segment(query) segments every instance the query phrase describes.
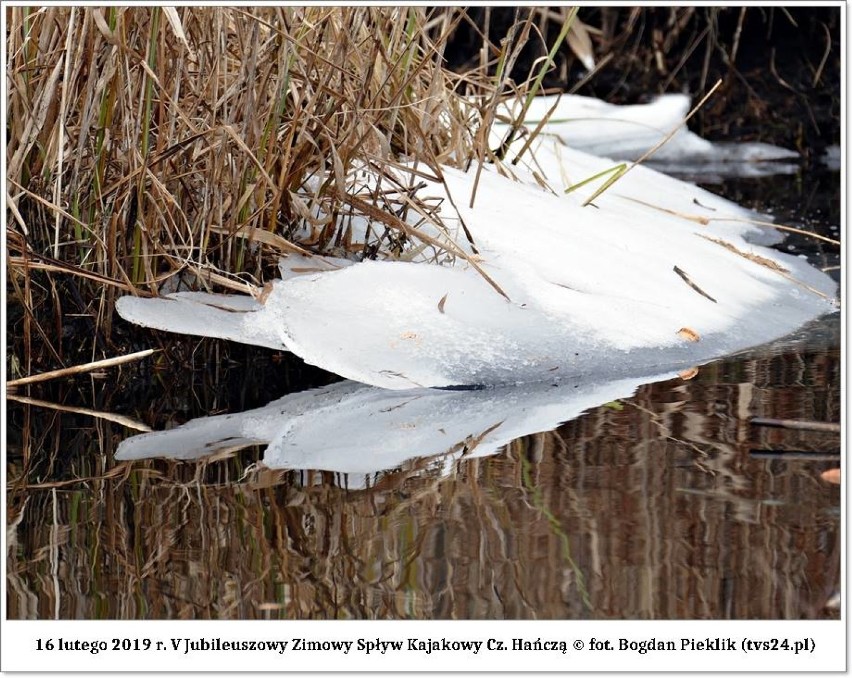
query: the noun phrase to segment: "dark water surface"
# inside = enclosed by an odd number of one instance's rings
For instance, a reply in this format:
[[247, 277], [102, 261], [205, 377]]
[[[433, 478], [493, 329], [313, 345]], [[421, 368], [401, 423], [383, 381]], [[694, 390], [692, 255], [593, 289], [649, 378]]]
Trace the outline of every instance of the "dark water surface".
[[[838, 618], [830, 599], [839, 590], [841, 557], [840, 488], [821, 479], [821, 472], [840, 466], [838, 434], [763, 427], [748, 422], [754, 417], [840, 422], [840, 318], [827, 316], [790, 339], [702, 367], [692, 379], [676, 377], [638, 386], [591, 389], [579, 413], [569, 401], [550, 409], [571, 419], [554, 430], [530, 433], [491, 450], [487, 443], [508, 421], [496, 406], [497, 425], [446, 443], [440, 454], [391, 427], [366, 433], [358, 418], [328, 418], [326, 452], [359, 472], [288, 470], [265, 449], [267, 420], [246, 418], [254, 437], [220, 436], [212, 456], [191, 460], [163, 459], [115, 460], [117, 445], [134, 434], [133, 421], [161, 431], [200, 416], [257, 409], [289, 392], [328, 384], [333, 378], [290, 359], [246, 349], [218, 362], [216, 343], [180, 339], [168, 355], [117, 371], [19, 391], [7, 407], [8, 609], [9, 618], [232, 619], [276, 618], [669, 619]], [[176, 353], [216, 369], [178, 371], [169, 361]], [[816, 247], [806, 252], [821, 266], [837, 265], [835, 256]], [[472, 421], [464, 394], [446, 406]], [[525, 402], [511, 403], [506, 395], [512, 413], [525, 413]], [[106, 412], [127, 416], [130, 422], [105, 418]], [[54, 404], [20, 402], [21, 396]], [[783, 178], [801, 187], [801, 178]]]

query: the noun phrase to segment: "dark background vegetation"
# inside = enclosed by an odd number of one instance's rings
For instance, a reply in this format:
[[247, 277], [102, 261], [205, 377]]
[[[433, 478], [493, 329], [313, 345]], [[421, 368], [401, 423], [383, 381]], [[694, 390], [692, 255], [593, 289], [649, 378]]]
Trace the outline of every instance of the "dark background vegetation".
[[[546, 88], [591, 96], [618, 104], [644, 102], [663, 92], [684, 92], [698, 99], [721, 78], [723, 85], [689, 125], [694, 131], [710, 139], [757, 140], [793, 148], [806, 156], [817, 155], [828, 145], [839, 144], [841, 55], [839, 7], [751, 7], [634, 7], [580, 8], [579, 19], [600, 33], [592, 36], [597, 62], [609, 59], [592, 78], [585, 80], [586, 69], [566, 46], [558, 52], [555, 65], [543, 82]], [[477, 7], [466, 10], [477, 26], [464, 22], [444, 52], [450, 68], [462, 69], [477, 65], [485, 29], [494, 45], [504, 38], [517, 17], [522, 17], [533, 8]], [[513, 77], [520, 82], [534, 69], [534, 62], [548, 52], [543, 40], [531, 39], [514, 68]], [[550, 21], [545, 37], [548, 45], [556, 39], [560, 25]]]

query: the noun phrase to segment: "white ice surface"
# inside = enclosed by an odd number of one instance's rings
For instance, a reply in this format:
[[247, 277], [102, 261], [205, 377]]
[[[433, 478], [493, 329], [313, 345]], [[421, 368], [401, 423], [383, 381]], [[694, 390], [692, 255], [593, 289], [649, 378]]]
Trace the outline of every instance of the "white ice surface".
[[[475, 173], [443, 168], [446, 185], [429, 181], [420, 193], [433, 199], [458, 248], [473, 256], [480, 270], [459, 256], [454, 266], [373, 260], [346, 266], [335, 260], [293, 258], [282, 263], [282, 274], [262, 303], [217, 300], [209, 295], [182, 293], [155, 300], [119, 299], [118, 312], [128, 320], [158, 329], [225, 338], [275, 348], [286, 347], [310, 363], [357, 381], [391, 389], [515, 383], [593, 375], [603, 377], [690, 366], [782, 336], [813, 318], [834, 309], [835, 282], [801, 260], [755, 244], [778, 240], [777, 232], [749, 222], [760, 216], [699, 188], [641, 166], [632, 169], [589, 205], [582, 205], [606, 179], [602, 177], [566, 194], [565, 190], [618, 163], [568, 148], [553, 136], [543, 135], [534, 144], [535, 161], [525, 158], [511, 168], [516, 179], [501, 176], [492, 165], [482, 170], [473, 209], [469, 205]], [[475, 242], [476, 254], [460, 228], [461, 217]], [[550, 190], [542, 189], [531, 173], [546, 177]], [[706, 238], [722, 239], [727, 247]], [[699, 341], [683, 338], [691, 332]]]
[[[576, 95], [565, 94], [558, 96], [535, 97], [523, 123], [532, 130], [556, 103], [556, 107], [545, 128], [546, 133], [556, 136], [572, 148], [597, 155], [635, 161], [677, 129], [675, 135], [653, 154], [651, 162], [695, 164], [705, 162], [720, 165], [716, 171], [724, 171], [724, 164], [756, 163], [765, 161], [798, 158], [798, 153], [765, 143], [717, 144], [704, 139], [682, 126], [691, 106], [690, 97], [682, 94], [663, 94], [647, 104], [625, 105], [614, 105], [593, 98]], [[522, 102], [514, 101], [503, 105], [502, 113], [514, 119], [520, 114]], [[499, 133], [505, 133], [510, 127], [505, 124], [498, 124], [493, 127]]]
[[128, 296], [117, 299], [116, 308], [121, 317], [146, 327], [178, 333], [223, 339], [280, 350], [286, 349], [277, 331], [267, 323], [255, 322], [264, 306], [249, 295], [218, 295], [201, 292], [179, 292], [160, 298], [144, 298]]
[[[479, 265], [509, 297], [504, 299], [471, 265], [461, 262], [453, 268], [394, 262], [365, 262], [334, 273], [298, 277], [276, 285], [264, 308], [264, 321], [278, 326], [288, 347], [307, 361], [352, 379], [389, 388], [509, 383], [593, 373], [612, 375], [629, 368], [675, 367], [699, 363], [785, 334], [811, 318], [833, 309], [834, 282], [802, 261], [747, 242], [743, 236], [756, 228], [741, 222], [723, 220], [706, 225], [658, 210], [614, 192], [603, 195], [592, 206], [582, 207], [576, 196], [553, 196], [536, 187], [510, 181], [487, 169], [481, 176], [475, 208], [466, 208], [472, 175], [446, 169], [444, 177], [479, 250]], [[689, 210], [688, 214], [720, 218], [718, 207], [702, 208], [691, 201], [692, 187], [660, 179], [662, 191], [644, 193], [644, 199]], [[783, 275], [701, 236], [720, 238], [743, 253], [756, 254], [790, 271]], [[674, 271], [680, 269], [715, 302], [698, 293]], [[702, 340], [691, 343], [678, 334], [683, 327], [696, 332]]]
[[[685, 220], [704, 224], [707, 233], [744, 235], [749, 241], [759, 244], [773, 244], [781, 241], [784, 237], [768, 224], [771, 219], [695, 185], [667, 175], [647, 166], [635, 165], [594, 201], [595, 206], [606, 209], [613, 206], [618, 210], [629, 213], [633, 209], [646, 212], [652, 220], [667, 211], [677, 213]], [[532, 172], [547, 178], [550, 189], [561, 195], [572, 188], [567, 197], [581, 203], [592, 197], [612, 175], [612, 171], [627, 164], [623, 161], [597, 156], [567, 147], [555, 137], [544, 135], [532, 142], [531, 153], [524, 154], [511, 168], [526, 184], [536, 186]], [[577, 188], [589, 177], [602, 176]], [[520, 150], [522, 143], [517, 141], [513, 148]], [[763, 221], [764, 225], [756, 225], [754, 221]]]

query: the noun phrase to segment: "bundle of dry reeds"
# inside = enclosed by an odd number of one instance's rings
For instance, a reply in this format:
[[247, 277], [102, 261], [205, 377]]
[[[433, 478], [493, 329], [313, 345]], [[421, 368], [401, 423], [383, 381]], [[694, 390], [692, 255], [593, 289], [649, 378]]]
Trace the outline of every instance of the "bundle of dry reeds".
[[[264, 252], [270, 264], [280, 251], [296, 250], [366, 256], [397, 252], [406, 236], [385, 223], [354, 238], [345, 216], [373, 207], [394, 215], [412, 206], [405, 187], [392, 179], [352, 200], [357, 171], [367, 166], [380, 175], [403, 160], [415, 160], [423, 170], [410, 170], [412, 186], [419, 171], [440, 175], [440, 163], [463, 165], [483, 156], [482, 108], [469, 105], [472, 92], [491, 105], [508, 83], [506, 67], [536, 28], [530, 12], [514, 34], [482, 61], [480, 76], [497, 66], [498, 78], [453, 74], [441, 66], [447, 39], [466, 16], [462, 10], [429, 11], [419, 7], [105, 8], [52, 7], [8, 9], [8, 73], [7, 228], [12, 294], [22, 302], [25, 345], [34, 332], [47, 341], [51, 331], [31, 325], [39, 300], [56, 291], [52, 273], [71, 273], [85, 309], [109, 337], [115, 290], [154, 291], [165, 278], [186, 268], [195, 274], [194, 281], [240, 289], [264, 279]], [[49, 272], [36, 282], [31, 275], [37, 270]]]
[[33, 11], [11, 8], [9, 51], [9, 185], [13, 223], [34, 250], [124, 284], [152, 285], [163, 272], [188, 262], [256, 273], [247, 263], [256, 260], [242, 235], [287, 249], [286, 238], [301, 221], [313, 227], [311, 245], [321, 250], [341, 237], [330, 218], [317, 218], [316, 202], [323, 202], [327, 216], [342, 208], [330, 183], [343, 192], [355, 159], [382, 164], [404, 155], [416, 155], [428, 165], [465, 152], [467, 121], [459, 117], [458, 103], [434, 57], [440, 45], [429, 40], [422, 8], [266, 8], [254, 10], [215, 8], [49, 8]]
[[[192, 284], [245, 289], [245, 282], [263, 283], [279, 252], [295, 250], [361, 256], [398, 253], [408, 236], [391, 218], [354, 234], [347, 214], [400, 214], [415, 208], [428, 219], [435, 208], [413, 204], [409, 194], [419, 171], [440, 176], [440, 164], [463, 166], [487, 156], [482, 125], [502, 92], [519, 88], [508, 79], [511, 63], [530, 36], [539, 34], [535, 16], [527, 11], [509, 40], [493, 46], [476, 71], [456, 76], [441, 65], [448, 36], [468, 17], [463, 10], [379, 7], [144, 8], [140, 7], [52, 7], [8, 9], [7, 72], [8, 99], [7, 206], [11, 294], [24, 308], [14, 332], [24, 337], [26, 373], [31, 362], [31, 337], [42, 338], [53, 365], [64, 362], [51, 337], [62, 334], [63, 303], [94, 319], [99, 335], [109, 338], [115, 294], [152, 292], [179, 270], [192, 273]], [[366, 166], [387, 180], [366, 195], [353, 188], [357, 172]], [[406, 187], [386, 171], [406, 160], [418, 162]], [[46, 298], [55, 304], [56, 328], [44, 327], [35, 310]], [[471, 94], [484, 104], [471, 105]]]

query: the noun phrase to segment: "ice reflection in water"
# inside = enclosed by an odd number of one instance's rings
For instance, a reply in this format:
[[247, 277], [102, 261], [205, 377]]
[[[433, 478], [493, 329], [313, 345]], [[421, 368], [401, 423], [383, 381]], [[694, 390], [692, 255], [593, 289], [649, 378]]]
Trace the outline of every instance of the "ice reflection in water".
[[[370, 408], [322, 429], [324, 414], [307, 407], [318, 428], [304, 430], [306, 443], [322, 432], [327, 443], [310, 454], [336, 454], [330, 471], [275, 469], [271, 453], [250, 443], [267, 439], [260, 418], [210, 457], [194, 461], [157, 460], [115, 461], [116, 445], [133, 433], [117, 423], [10, 402], [8, 610], [11, 618], [790, 618], [837, 616], [824, 605], [838, 586], [840, 558], [839, 489], [820, 480], [819, 472], [832, 467], [839, 440], [831, 434], [753, 427], [748, 416], [839, 421], [838, 317], [825, 319], [802, 340], [782, 343], [770, 350], [704, 366], [693, 380], [672, 379], [637, 387], [628, 383], [591, 387], [575, 402], [556, 402], [530, 394], [500, 411], [506, 399], [489, 402], [487, 393], [438, 395], [448, 412], [465, 412], [461, 420], [479, 435], [447, 425], [448, 446], [434, 445], [437, 420], [430, 420], [428, 437], [384, 433], [371, 439], [360, 426]], [[821, 452], [814, 461], [783, 452]], [[576, 417], [552, 431], [546, 429], [564, 416]], [[354, 448], [353, 459], [343, 457], [347, 441]], [[268, 440], [286, 441], [279, 431]], [[466, 412], [463, 403], [480, 402]]]

